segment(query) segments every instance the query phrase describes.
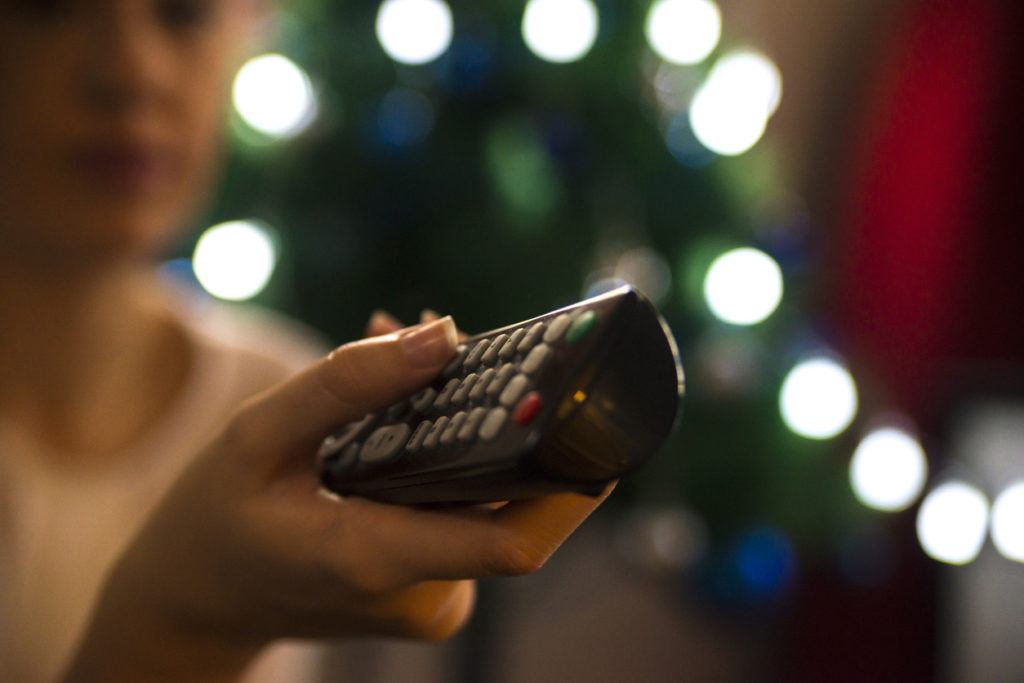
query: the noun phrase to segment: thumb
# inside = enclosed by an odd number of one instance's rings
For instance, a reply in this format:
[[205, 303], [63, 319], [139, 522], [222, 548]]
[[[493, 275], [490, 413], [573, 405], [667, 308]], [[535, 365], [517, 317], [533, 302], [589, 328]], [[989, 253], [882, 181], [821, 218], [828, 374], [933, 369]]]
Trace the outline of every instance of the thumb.
[[300, 449], [304, 452], [315, 450], [321, 440], [341, 425], [361, 418], [367, 413], [382, 409], [409, 395], [431, 381], [450, 359], [457, 343], [456, 327], [450, 316], [393, 333], [345, 344], [286, 382], [250, 400], [232, 422], [250, 452], [281, 458]]

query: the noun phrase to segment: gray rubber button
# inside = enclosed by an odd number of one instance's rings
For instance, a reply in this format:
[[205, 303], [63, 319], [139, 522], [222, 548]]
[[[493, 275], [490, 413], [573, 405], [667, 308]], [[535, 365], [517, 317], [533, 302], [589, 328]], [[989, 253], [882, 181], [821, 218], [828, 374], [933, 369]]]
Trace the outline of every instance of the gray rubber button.
[[546, 324], [543, 322], [537, 322], [529, 329], [526, 335], [520, 342], [517, 348], [518, 353], [526, 354], [540, 341], [546, 330]]
[[509, 339], [508, 334], [500, 334], [492, 341], [489, 348], [482, 356], [481, 361], [484, 365], [492, 366], [496, 364], [498, 360], [499, 353]]
[[464, 367], [469, 370], [474, 369], [479, 363], [483, 355], [488, 349], [490, 345], [489, 340], [485, 339], [478, 342], [469, 353], [464, 362]]
[[486, 388], [498, 372], [493, 368], [489, 368], [481, 374], [469, 393], [469, 400], [477, 402], [484, 400]]
[[459, 431], [458, 436], [459, 441], [469, 442], [475, 439], [477, 430], [488, 412], [486, 408], [478, 407], [471, 410], [466, 420]]
[[508, 411], [501, 407], [496, 407], [489, 412], [484, 418], [479, 429], [479, 437], [484, 440], [491, 440], [498, 436], [507, 421], [508, 415]]
[[363, 445], [359, 455], [363, 463], [377, 463], [386, 462], [392, 459], [402, 451], [411, 432], [409, 425], [405, 423], [400, 423], [393, 425], [383, 426], [374, 431]]
[[510, 408], [515, 405], [525, 392], [529, 385], [529, 380], [527, 376], [523, 374], [517, 374], [507, 385], [500, 396], [499, 401], [503, 406]]
[[423, 420], [416, 428], [413, 432], [406, 445], [406, 451], [414, 453], [422, 447], [424, 441], [432, 426], [431, 420]]
[[551, 347], [546, 344], [541, 344], [533, 348], [521, 364], [521, 370], [528, 374], [533, 374], [537, 372], [550, 360], [553, 355], [553, 351]]
[[455, 443], [459, 430], [467, 419], [468, 414], [465, 412], [459, 412], [454, 415], [442, 434], [440, 438], [440, 443], [446, 446], [450, 446]]
[[427, 412], [433, 404], [437, 396], [437, 391], [431, 387], [427, 387], [414, 396], [411, 401], [411, 405], [416, 412], [423, 413]]
[[473, 373], [464, 378], [461, 384], [452, 396], [451, 401], [452, 405], [460, 405], [466, 402], [468, 399], [470, 391], [479, 379], [479, 375]]
[[560, 339], [565, 332], [569, 327], [572, 321], [572, 317], [568, 314], [560, 314], [553, 320], [543, 336], [544, 343], [552, 343]]
[[516, 355], [517, 349], [520, 343], [525, 336], [527, 332], [525, 328], [519, 328], [512, 333], [501, 349], [498, 355], [500, 360], [505, 361], [509, 361]]
[[460, 385], [460, 381], [457, 377], [449, 380], [447, 384], [443, 388], [433, 404], [435, 409], [440, 410], [444, 410], [448, 407], [453, 395]]
[[428, 449], [435, 448], [438, 444], [440, 437], [450, 420], [449, 416], [440, 416], [437, 420], [426, 437], [423, 443], [423, 448]]
[[486, 395], [491, 398], [498, 397], [506, 384], [516, 372], [516, 366], [511, 363], [500, 368], [495, 376], [489, 384], [486, 390]]

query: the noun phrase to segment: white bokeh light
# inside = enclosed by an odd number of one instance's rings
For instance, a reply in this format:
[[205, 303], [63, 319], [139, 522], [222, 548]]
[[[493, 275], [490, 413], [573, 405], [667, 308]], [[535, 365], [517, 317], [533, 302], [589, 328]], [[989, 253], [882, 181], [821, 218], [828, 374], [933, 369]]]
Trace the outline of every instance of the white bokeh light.
[[443, 0], [385, 0], [380, 5], [376, 19], [376, 35], [385, 52], [394, 60], [406, 64], [423, 64], [435, 60], [449, 48], [453, 33], [453, 20], [450, 8]]
[[843, 365], [829, 357], [816, 357], [798, 363], [784, 379], [780, 393], [780, 409], [784, 422], [793, 432], [809, 438], [822, 439], [834, 437], [845, 429], [856, 415], [858, 403], [856, 386], [851, 375]]
[[717, 4], [709, 0], [656, 0], [651, 6], [646, 19], [645, 32], [649, 45], [662, 59], [677, 64], [695, 64], [701, 62], [714, 50], [721, 36], [721, 14]]
[[713, 261], [704, 280], [704, 296], [709, 309], [719, 320], [738, 325], [751, 325], [761, 322], [774, 312], [781, 300], [783, 289], [783, 280], [781, 270], [776, 262], [768, 254], [753, 248], [745, 247], [726, 252]]
[[905, 509], [920, 495], [927, 477], [927, 463], [924, 451], [917, 439], [905, 431], [892, 427], [886, 427], [872, 431], [863, 438], [854, 453], [850, 463], [850, 483], [856, 497], [865, 505], [874, 509], [893, 512]]
[[917, 519], [917, 531], [919, 542], [926, 553], [934, 559], [951, 564], [966, 564], [976, 558], [983, 544], [988, 524], [988, 500], [977, 488], [960, 481], [952, 481], [941, 485], [927, 495], [921, 505]]
[[579, 60], [589, 52], [597, 37], [599, 26], [599, 17], [597, 9], [591, 0], [529, 0], [523, 13], [522, 30], [523, 38], [528, 48], [539, 57], [549, 62], [564, 63]]
[[778, 107], [781, 96], [781, 76], [775, 64], [764, 55], [753, 51], [743, 50], [727, 54], [716, 62], [704, 82], [695, 93], [689, 109], [689, 118], [692, 130], [702, 145], [720, 155], [734, 156], [744, 153], [757, 143], [765, 131], [768, 120]]
[[316, 99], [309, 77], [297, 64], [280, 54], [265, 54], [251, 59], [243, 65], [236, 76], [233, 86], [233, 103], [240, 117], [252, 128], [269, 136], [281, 138], [292, 137], [304, 131], [314, 119], [317, 111]]
[[1024, 562], [1024, 482], [1018, 482], [1008, 487], [997, 496], [992, 508], [991, 535], [995, 547], [1004, 557], [1019, 562]]
[[193, 256], [193, 269], [198, 280], [205, 290], [219, 298], [238, 301], [252, 298], [262, 291], [268, 283], [276, 265], [277, 257], [274, 241], [266, 228], [257, 222], [247, 221], [233, 221], [212, 226], [203, 233], [197, 242]]

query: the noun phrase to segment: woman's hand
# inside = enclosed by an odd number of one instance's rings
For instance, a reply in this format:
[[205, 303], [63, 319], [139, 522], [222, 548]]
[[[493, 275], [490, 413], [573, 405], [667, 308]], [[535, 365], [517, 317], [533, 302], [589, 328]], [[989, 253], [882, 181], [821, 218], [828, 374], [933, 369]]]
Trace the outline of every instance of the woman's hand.
[[276, 638], [383, 634], [433, 640], [450, 636], [466, 621], [472, 609], [475, 578], [523, 574], [536, 570], [601, 501], [569, 493], [516, 502], [494, 509], [429, 510], [381, 504], [358, 498], [339, 499], [320, 490], [312, 460], [321, 440], [340, 425], [387, 406], [427, 384], [448, 361], [456, 343], [457, 330], [449, 317], [344, 345], [291, 380], [248, 401], [214, 442], [199, 455], [162, 501], [113, 570], [66, 680], [232, 680], [264, 645]]

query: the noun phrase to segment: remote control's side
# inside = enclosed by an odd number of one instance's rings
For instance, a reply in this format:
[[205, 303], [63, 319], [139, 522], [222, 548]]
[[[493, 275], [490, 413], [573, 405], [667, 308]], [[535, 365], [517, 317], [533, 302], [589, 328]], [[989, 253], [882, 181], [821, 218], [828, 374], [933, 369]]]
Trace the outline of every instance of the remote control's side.
[[652, 304], [630, 287], [624, 287], [536, 318], [471, 337], [460, 344], [451, 362], [431, 385], [410, 398], [346, 426], [325, 440], [318, 455], [322, 484], [333, 492], [398, 503], [481, 502], [517, 499], [563, 490], [596, 495], [611, 481], [644, 463], [666, 439], [674, 425], [683, 388], [683, 375], [673, 335]]

